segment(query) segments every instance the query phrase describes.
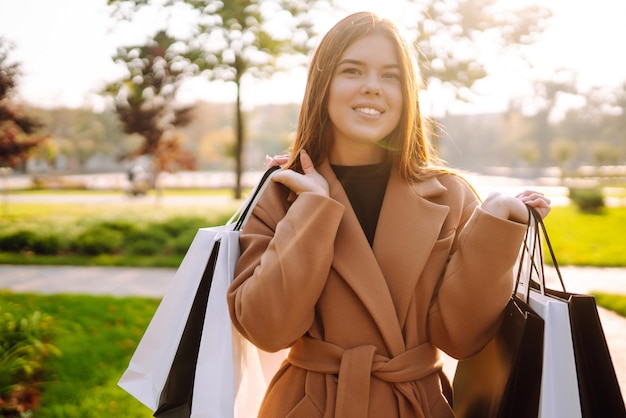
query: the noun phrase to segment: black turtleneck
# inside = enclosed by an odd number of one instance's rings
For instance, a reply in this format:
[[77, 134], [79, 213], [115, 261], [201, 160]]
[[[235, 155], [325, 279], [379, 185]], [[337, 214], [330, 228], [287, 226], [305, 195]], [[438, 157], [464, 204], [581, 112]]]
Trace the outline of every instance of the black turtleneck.
[[386, 162], [376, 164], [356, 166], [349, 166], [331, 165], [332, 169], [342, 185], [347, 195], [371, 247], [373, 242], [379, 215], [390, 173], [390, 164]]

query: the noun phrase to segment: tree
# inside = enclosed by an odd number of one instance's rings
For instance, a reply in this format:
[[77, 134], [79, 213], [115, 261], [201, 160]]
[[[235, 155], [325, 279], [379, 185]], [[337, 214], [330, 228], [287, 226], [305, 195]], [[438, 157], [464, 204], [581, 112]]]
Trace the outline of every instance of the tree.
[[[242, 193], [241, 180], [243, 170], [242, 157], [245, 138], [245, 124], [241, 101], [242, 81], [247, 77], [255, 79], [268, 77], [275, 72], [281, 70], [281, 58], [288, 56], [303, 57], [310, 47], [310, 40], [314, 34], [311, 11], [320, 0], [313, 1], [299, 0], [246, 0], [230, 1], [208, 0], [108, 0], [108, 4], [117, 6], [114, 13], [123, 18], [138, 12], [145, 8], [157, 8], [181, 15], [185, 11], [194, 17], [189, 33], [179, 36], [189, 48], [181, 54], [193, 63], [197, 74], [202, 74], [210, 80], [221, 80], [234, 83], [236, 87], [235, 125], [236, 139], [234, 148], [236, 179], [234, 194], [236, 198], [240, 198]], [[133, 6], [131, 12], [127, 14], [129, 4]]]
[[177, 167], [193, 169], [196, 163], [194, 156], [182, 147], [182, 141], [175, 128], [187, 125], [191, 120], [191, 107], [175, 107], [174, 98], [182, 80], [189, 74], [189, 65], [180, 55], [179, 50], [181, 44], [161, 30], [147, 44], [119, 48], [114, 60], [125, 65], [128, 70], [128, 75], [125, 79], [108, 85], [105, 92], [113, 97], [116, 111], [126, 133], [140, 135], [144, 140], [140, 147], [130, 154], [121, 157], [126, 158], [148, 155], [153, 157], [154, 182], [161, 171], [170, 171]]
[[566, 163], [572, 159], [575, 155], [577, 151], [577, 147], [570, 139], [564, 138], [558, 138], [550, 143], [550, 156], [560, 169], [561, 176], [561, 180], [565, 179], [566, 175]]
[[597, 166], [610, 165], [617, 165], [623, 156], [623, 151], [618, 147], [610, 144], [606, 142], [597, 142], [593, 143], [591, 151], [593, 160]]
[[[286, 56], [303, 56], [311, 47], [316, 6], [323, 4], [334, 4], [333, 0], [244, 0], [234, 1], [204, 0], [108, 0], [109, 5], [117, 6], [115, 15], [128, 18], [147, 9], [169, 10], [173, 14], [189, 16], [191, 30], [180, 37], [190, 49], [183, 55], [197, 66], [197, 73], [206, 75], [209, 80], [222, 80], [232, 82], [236, 85], [235, 128], [236, 135], [235, 154], [237, 180], [234, 193], [239, 198], [241, 191], [242, 153], [246, 135], [244, 117], [241, 110], [241, 89], [243, 79], [266, 77], [280, 70], [280, 58]], [[408, 0], [407, 4], [414, 2], [419, 8], [415, 22], [416, 43], [424, 59], [420, 60], [422, 74], [426, 83], [437, 80], [453, 89], [457, 97], [463, 100], [471, 100], [471, 89], [475, 82], [488, 74], [480, 59], [480, 50], [485, 44], [495, 42], [501, 47], [531, 43], [535, 34], [542, 30], [549, 13], [545, 8], [534, 6], [513, 10], [496, 9], [496, 0]]]
[[488, 73], [482, 49], [490, 48], [495, 53], [505, 54], [506, 50], [515, 50], [524, 45], [532, 44], [545, 27], [551, 14], [549, 10], [537, 5], [529, 5], [512, 9], [501, 8], [496, 0], [410, 0], [419, 7], [413, 30], [417, 33], [416, 45], [421, 56], [419, 62], [421, 74], [426, 85], [436, 82], [449, 87], [458, 99], [465, 101], [472, 101], [472, 89], [476, 82], [486, 77]]
[[24, 110], [13, 101], [11, 96], [16, 86], [16, 80], [19, 74], [19, 64], [11, 62], [9, 55], [12, 46], [4, 39], [0, 37], [0, 166], [8, 166], [14, 168], [27, 159], [30, 151], [42, 143], [47, 137], [43, 135], [35, 135], [42, 124], [34, 118], [26, 114]]
[[536, 80], [534, 86], [535, 94], [520, 101], [513, 101], [510, 105], [510, 112], [528, 113], [532, 111], [533, 115], [529, 117], [532, 127], [523, 139], [535, 143], [538, 153], [538, 166], [547, 166], [552, 162], [560, 163], [561, 156], [554, 159], [551, 155], [555, 152], [560, 155], [565, 148], [560, 144], [555, 146], [558, 151], [551, 150], [551, 144], [556, 136], [566, 136], [559, 132], [560, 128], [559, 124], [562, 117], [566, 116], [562, 110], [562, 102], [565, 95], [573, 96], [578, 94], [575, 81], [575, 74], [568, 71], [563, 71], [554, 76], [555, 80]]
[[517, 148], [519, 153], [522, 158], [529, 166], [534, 167], [538, 163], [540, 156], [540, 152], [537, 145], [534, 141], [525, 140], [525, 141], [520, 142]]
[[626, 156], [626, 82], [624, 82], [619, 91], [616, 92], [616, 97], [614, 105], [617, 108], [615, 112], [610, 112], [611, 114], [606, 116], [603, 125], [606, 135], [620, 152], [619, 153], [622, 157], [621, 161], [623, 161], [623, 156]]

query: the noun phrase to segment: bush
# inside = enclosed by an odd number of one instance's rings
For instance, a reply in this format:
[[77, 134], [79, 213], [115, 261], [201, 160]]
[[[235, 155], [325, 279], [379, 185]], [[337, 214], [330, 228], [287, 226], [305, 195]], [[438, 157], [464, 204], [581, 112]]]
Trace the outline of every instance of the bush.
[[9, 233], [0, 237], [0, 251], [3, 251], [16, 253], [33, 250], [33, 243], [36, 238], [36, 232], [29, 230], [18, 230], [11, 233]]
[[22, 229], [0, 236], [0, 251], [16, 253], [29, 252], [42, 255], [53, 255], [58, 253], [62, 247], [61, 238], [56, 234], [48, 232], [41, 232]]
[[602, 189], [598, 187], [592, 188], [569, 188], [569, 197], [577, 206], [582, 212], [593, 213], [600, 212], [605, 206], [604, 198]]
[[172, 240], [172, 249], [175, 254], [181, 255], [185, 255], [191, 244], [197, 232], [197, 228], [195, 229], [189, 229], [182, 232], [176, 237]]
[[[94, 218], [68, 226], [41, 223], [36, 225], [28, 224], [16, 225], [3, 229], [0, 225], [0, 253], [14, 253], [28, 258], [34, 255], [67, 257], [79, 256], [157, 256], [176, 256], [185, 254], [199, 228], [215, 225], [202, 216], [177, 216], [160, 220], [146, 221], [129, 218], [98, 219]], [[220, 224], [227, 221], [220, 219]]]
[[138, 228], [137, 224], [126, 219], [112, 219], [110, 220], [106, 220], [99, 223], [99, 225], [105, 228], [121, 232], [127, 234], [135, 232]]
[[138, 240], [125, 244], [125, 249], [129, 254], [136, 255], [141, 255], [146, 256], [159, 254], [163, 253], [164, 245], [158, 242], [147, 240]]
[[119, 251], [122, 245], [124, 237], [123, 233], [117, 230], [111, 229], [101, 225], [94, 225], [86, 229], [77, 236], [72, 243], [72, 247], [80, 253], [87, 255], [109, 254]]
[[36, 254], [45, 255], [54, 255], [58, 253], [62, 249], [62, 245], [61, 238], [57, 235], [49, 233], [38, 235], [40, 234], [36, 234], [33, 238], [31, 243], [32, 247], [32, 251]]
[[170, 239], [170, 235], [166, 232], [157, 224], [152, 224], [128, 233], [124, 237], [123, 244], [124, 250], [128, 251], [132, 254], [147, 255], [161, 254]]
[[25, 412], [20, 394], [29, 393], [28, 388], [36, 385], [43, 367], [43, 360], [51, 354], [60, 355], [60, 351], [49, 343], [52, 333], [52, 317], [38, 311], [30, 312], [25, 311], [21, 306], [11, 303], [0, 304], [0, 416]]
[[189, 230], [193, 230], [194, 235], [198, 228], [207, 227], [207, 220], [201, 217], [181, 217], [174, 217], [166, 220], [160, 224], [164, 231], [170, 235], [175, 237], [183, 234], [187, 234]]

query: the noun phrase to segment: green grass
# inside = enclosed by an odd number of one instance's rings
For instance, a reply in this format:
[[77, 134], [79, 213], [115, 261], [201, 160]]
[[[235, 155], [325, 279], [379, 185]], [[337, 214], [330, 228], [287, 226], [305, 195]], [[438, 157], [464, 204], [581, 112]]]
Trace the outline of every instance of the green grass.
[[134, 202], [127, 204], [109, 204], [105, 205], [89, 204], [43, 203], [9, 203], [7, 213], [0, 216], [0, 220], [27, 220], [42, 221], [48, 219], [59, 219], [64, 220], [89, 217], [123, 217], [157, 219], [178, 215], [193, 216], [206, 216], [210, 218], [214, 213], [233, 212], [241, 202], [233, 199], [231, 203], [224, 206], [216, 207], [212, 205], [202, 204], [190, 206], [160, 204], [154, 201], [150, 202]]
[[[0, 252], [0, 263], [22, 265], [82, 265], [156, 267], [178, 267], [198, 228], [222, 224], [227, 221], [241, 203], [235, 200], [222, 206], [216, 207], [204, 205], [190, 206], [142, 204], [101, 206], [92, 204], [80, 205], [56, 204], [11, 204], [9, 216], [0, 216], [0, 237], [9, 235], [17, 231], [25, 231], [36, 237], [37, 242], [48, 247], [56, 240], [55, 251], [51, 252], [24, 251], [18, 252], [12, 251]], [[108, 251], [104, 253], [93, 255], [71, 249], [80, 243], [80, 236], [91, 228], [103, 232], [99, 225], [107, 225], [106, 230], [117, 227], [122, 228], [118, 234], [120, 241], [116, 247], [119, 251]], [[92, 238], [102, 241], [104, 237], [93, 233]], [[141, 239], [141, 233], [151, 235]]]
[[[63, 195], [84, 195], [88, 196], [93, 195], [103, 195], [118, 196], [124, 193], [117, 190], [71, 189], [60, 189], [56, 190], [46, 189], [30, 189], [26, 190], [14, 190], [10, 191], [10, 195], [46, 195], [50, 194]], [[162, 191], [162, 196], [175, 195], [182, 195], [187, 196], [191, 195], [206, 196], [229, 196], [233, 194], [233, 191], [229, 189], [204, 189], [190, 188], [188, 189], [180, 188], [174, 189], [166, 189]], [[156, 196], [157, 192], [155, 190], [151, 190], [145, 195], [150, 196]]]
[[623, 317], [626, 317], [626, 295], [620, 295], [601, 293], [593, 293], [594, 296], [598, 305], [615, 312]]
[[158, 305], [158, 300], [147, 298], [121, 298], [80, 295], [56, 295], [18, 294], [3, 292], [0, 296], [3, 304], [13, 302], [53, 317], [54, 339], [51, 343], [61, 351], [61, 356], [51, 356], [44, 362], [44, 374], [41, 389], [41, 405], [34, 415], [38, 418], [95, 418], [108, 417], [145, 418], [153, 416], [150, 410], [117, 386], [118, 380], [128, 365], [129, 360]]
[[[57, 234], [60, 230], [65, 237], [78, 228], [104, 220], [123, 220], [137, 224], [162, 220], [178, 216], [194, 216], [206, 219], [206, 226], [222, 223], [234, 212], [241, 202], [234, 200], [219, 206], [202, 205], [184, 206], [161, 204], [154, 200], [134, 200], [129, 198], [129, 202], [125, 204], [98, 205], [92, 204], [22, 203], [9, 202], [8, 215], [0, 216], [0, 231], [6, 231], [12, 228], [26, 227]], [[626, 266], [626, 253], [623, 249], [623, 235], [626, 222], [626, 207], [616, 207], [606, 208], [598, 214], [581, 213], [575, 206], [563, 207], [554, 207], [545, 222], [559, 265], [612, 267]], [[112, 254], [89, 257], [66, 255], [49, 256], [26, 254], [0, 253], [0, 264], [40, 264], [132, 266], [175, 267], [181, 262], [181, 256], [133, 256]], [[164, 200], [169, 195], [227, 194], [226, 190], [209, 191], [191, 190], [166, 190]], [[71, 193], [96, 194], [117, 194], [113, 192], [91, 191], [71, 191]], [[69, 191], [54, 191], [55, 195], [69, 194]], [[25, 194], [45, 193], [38, 191], [19, 192]]]
[[144, 255], [140, 256], [132, 255], [113, 255], [103, 254], [95, 256], [65, 255], [38, 255], [24, 254], [4, 253], [0, 252], [0, 264], [11, 265], [39, 265], [43, 266], [47, 265], [66, 266], [95, 266], [118, 267], [128, 266], [137, 267], [145, 267], [174, 268], [179, 266], [183, 259], [184, 255], [160, 255], [150, 256]]
[[[12, 228], [27, 228], [57, 234], [61, 231], [63, 236], [69, 236], [75, 230], [100, 221], [125, 221], [139, 225], [149, 222], [161, 221], [178, 216], [195, 216], [206, 220], [206, 227], [225, 222], [241, 203], [234, 200], [225, 206], [183, 206], [148, 204], [114, 205], [101, 206], [90, 204], [85, 205], [55, 204], [26, 204], [12, 203], [9, 208], [9, 216], [0, 217], [0, 231], [7, 231]], [[626, 222], [626, 207], [617, 207], [605, 208], [599, 215], [579, 212], [573, 205], [569, 207], [554, 207], [545, 222], [559, 265], [611, 267], [626, 266], [626, 253], [623, 249], [623, 235]], [[28, 254], [0, 253], [0, 263], [11, 264], [97, 265], [116, 266], [177, 267], [181, 260], [181, 256], [154, 256], [146, 255], [136, 256], [109, 254], [90, 257], [67, 255], [48, 256]]]
[[[624, 251], [624, 232], [626, 232], [626, 207], [616, 207], [606, 208], [599, 214], [580, 213], [574, 206], [568, 207], [555, 207], [546, 219], [545, 224], [559, 264], [566, 265], [608, 267], [621, 267], [626, 266], [626, 251]], [[550, 255], [546, 254], [545, 259]]]

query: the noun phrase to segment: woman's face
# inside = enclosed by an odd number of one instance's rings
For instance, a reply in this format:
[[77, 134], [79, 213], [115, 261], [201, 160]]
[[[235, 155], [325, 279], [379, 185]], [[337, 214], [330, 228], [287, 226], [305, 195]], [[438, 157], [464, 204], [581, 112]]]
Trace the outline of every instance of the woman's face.
[[378, 145], [379, 141], [391, 133], [401, 118], [403, 102], [402, 91], [402, 72], [394, 44], [384, 35], [375, 33], [359, 39], [349, 46], [340, 58], [330, 85], [328, 103], [328, 111], [332, 126], [334, 138], [330, 153], [330, 162], [334, 164], [351, 165], [371, 164], [382, 161], [384, 149]]

